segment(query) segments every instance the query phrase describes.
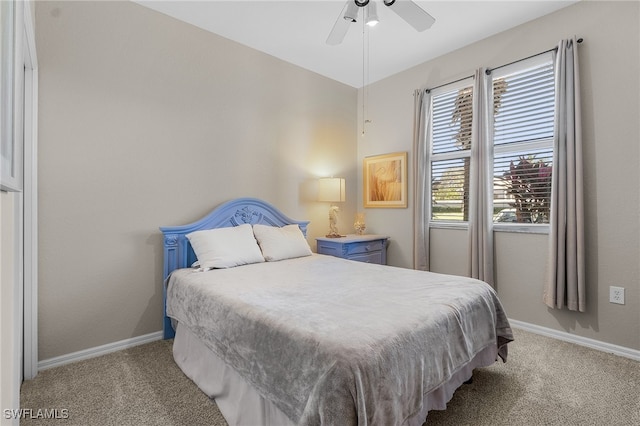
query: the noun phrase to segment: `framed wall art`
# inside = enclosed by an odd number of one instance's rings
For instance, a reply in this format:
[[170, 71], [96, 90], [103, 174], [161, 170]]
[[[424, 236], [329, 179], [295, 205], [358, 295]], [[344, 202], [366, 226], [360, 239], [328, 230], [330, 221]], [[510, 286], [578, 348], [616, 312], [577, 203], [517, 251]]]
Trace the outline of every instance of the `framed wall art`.
[[399, 152], [367, 157], [364, 158], [363, 167], [363, 180], [364, 208], [407, 208], [407, 152]]

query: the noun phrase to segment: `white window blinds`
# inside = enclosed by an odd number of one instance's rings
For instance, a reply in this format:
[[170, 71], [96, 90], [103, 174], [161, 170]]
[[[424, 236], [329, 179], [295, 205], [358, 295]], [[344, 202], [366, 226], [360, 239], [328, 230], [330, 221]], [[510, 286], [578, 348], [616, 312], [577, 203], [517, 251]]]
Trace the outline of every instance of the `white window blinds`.
[[473, 92], [473, 82], [471, 78], [444, 86], [432, 91], [432, 118], [430, 140], [431, 209], [431, 221], [462, 222], [468, 220], [469, 178], [469, 167], [471, 143], [472, 110]]
[[494, 154], [493, 160], [494, 188], [494, 222], [549, 223], [551, 180], [553, 153], [554, 119], [555, 102], [553, 58], [551, 52], [495, 70], [492, 74], [494, 109], [494, 127], [493, 132]]
[[[491, 95], [493, 110], [488, 112], [491, 118], [486, 151], [490, 157], [486, 159], [493, 169], [493, 194], [479, 194], [493, 201], [494, 223], [547, 224], [549, 221], [553, 152], [555, 100], [553, 53], [549, 52], [493, 70], [486, 78], [491, 80]], [[464, 224], [468, 221], [472, 134], [473, 77], [431, 90], [431, 120], [429, 128], [429, 166], [431, 207], [430, 223], [441, 223]]]

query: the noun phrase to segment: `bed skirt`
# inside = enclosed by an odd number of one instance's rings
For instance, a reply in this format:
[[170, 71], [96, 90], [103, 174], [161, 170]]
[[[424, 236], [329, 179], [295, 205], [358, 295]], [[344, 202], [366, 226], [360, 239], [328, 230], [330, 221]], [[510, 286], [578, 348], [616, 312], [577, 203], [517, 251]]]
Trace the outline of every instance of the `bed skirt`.
[[[242, 425], [295, 426], [294, 422], [272, 403], [263, 397], [233, 369], [226, 364], [207, 347], [188, 328], [177, 324], [173, 348], [173, 356], [178, 366], [205, 394], [214, 399], [220, 411], [230, 426]], [[445, 410], [447, 403], [452, 397], [456, 389], [472, 377], [473, 369], [493, 364], [497, 358], [497, 346], [489, 346], [482, 351], [455, 373], [449, 380], [425, 395], [422, 410], [406, 420], [404, 424], [408, 426], [419, 426], [423, 424], [429, 410]]]

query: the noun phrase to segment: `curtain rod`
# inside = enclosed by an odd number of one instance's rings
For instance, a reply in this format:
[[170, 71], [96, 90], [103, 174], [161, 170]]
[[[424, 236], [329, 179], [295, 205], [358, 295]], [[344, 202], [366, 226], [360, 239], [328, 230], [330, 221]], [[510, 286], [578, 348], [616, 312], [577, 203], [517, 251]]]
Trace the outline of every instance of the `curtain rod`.
[[[526, 60], [547, 53], [557, 51], [558, 47], [554, 47], [554, 48], [529, 56], [525, 58], [514, 61], [494, 68], [489, 68], [485, 71], [486, 75], [490, 75], [492, 71]], [[576, 43], [581, 43], [583, 42], [583, 38], [578, 38]]]
[[436, 86], [432, 88], [425, 89], [425, 93], [430, 93], [431, 91], [447, 85], [452, 84], [471, 78], [473, 78], [473, 75], [471, 75], [459, 79]]
[[[541, 52], [537, 54], [531, 55], [525, 58], [514, 61], [494, 68], [488, 69], [484, 72], [488, 75], [494, 70], [522, 61], [532, 58], [536, 56], [540, 55], [554, 51], [557, 51], [557, 47]], [[434, 87], [425, 89], [425, 93], [430, 93], [431, 91], [447, 85], [456, 83], [472, 77], [474, 76], [467, 76], [454, 81], [445, 83]], [[576, 43], [583, 43], [583, 38], [578, 38]]]

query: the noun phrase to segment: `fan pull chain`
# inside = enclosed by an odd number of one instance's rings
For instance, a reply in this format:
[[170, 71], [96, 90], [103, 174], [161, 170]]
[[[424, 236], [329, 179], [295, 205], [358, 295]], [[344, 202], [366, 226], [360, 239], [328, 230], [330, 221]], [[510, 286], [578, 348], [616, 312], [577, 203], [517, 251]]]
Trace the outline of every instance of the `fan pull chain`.
[[366, 13], [363, 9], [363, 17], [362, 22], [363, 28], [362, 32], [363, 36], [363, 52], [362, 56], [363, 60], [362, 67], [362, 79], [363, 83], [362, 92], [362, 136], [365, 137], [365, 125], [372, 122], [366, 118], [366, 101], [368, 89], [370, 62], [370, 43], [369, 34], [370, 34], [366, 25], [366, 20], [364, 14]]

